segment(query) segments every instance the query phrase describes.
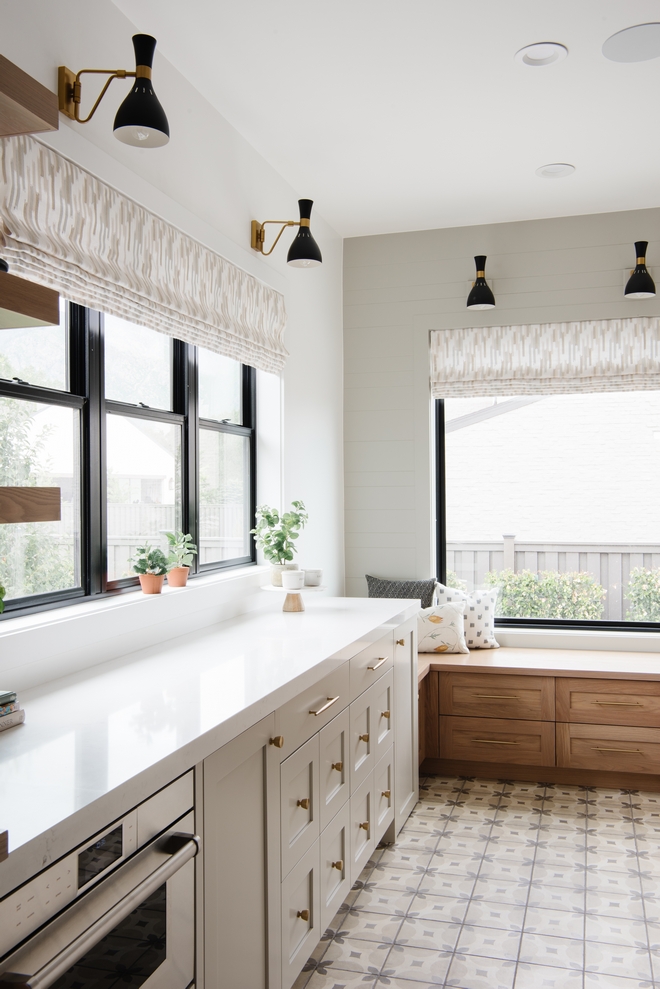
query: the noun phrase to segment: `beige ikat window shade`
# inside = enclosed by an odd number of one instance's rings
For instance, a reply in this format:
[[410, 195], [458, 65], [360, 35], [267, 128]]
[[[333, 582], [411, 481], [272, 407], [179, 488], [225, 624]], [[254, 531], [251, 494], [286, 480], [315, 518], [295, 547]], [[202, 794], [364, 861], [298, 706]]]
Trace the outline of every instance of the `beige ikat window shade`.
[[0, 254], [9, 262], [12, 273], [58, 290], [66, 299], [143, 325], [267, 371], [278, 372], [283, 368], [286, 356], [283, 339], [286, 318], [283, 296], [67, 159], [32, 138], [25, 136], [1, 139], [0, 188]]
[[518, 325], [431, 331], [431, 384], [433, 398], [538, 394], [556, 394], [660, 389], [660, 316], [635, 318], [525, 325]]

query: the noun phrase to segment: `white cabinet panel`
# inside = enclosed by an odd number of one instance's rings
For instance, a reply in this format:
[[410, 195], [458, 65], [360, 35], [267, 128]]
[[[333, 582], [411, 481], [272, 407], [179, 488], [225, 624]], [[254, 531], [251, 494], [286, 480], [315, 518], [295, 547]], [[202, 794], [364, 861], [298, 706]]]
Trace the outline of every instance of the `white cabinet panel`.
[[364, 867], [375, 847], [373, 772], [368, 777], [364, 782], [351, 796], [349, 804], [350, 814], [351, 884], [355, 881]]
[[392, 744], [395, 720], [393, 690], [393, 671], [390, 671], [371, 688], [370, 696], [372, 729], [374, 737], [374, 755], [375, 763], [379, 761]]
[[321, 909], [321, 931], [326, 930], [351, 887], [350, 874], [350, 861], [349, 838], [350, 821], [349, 804], [345, 803], [334, 819], [322, 833], [320, 840], [320, 887]]
[[372, 727], [371, 691], [366, 691], [355, 701], [350, 705], [350, 780], [351, 794], [365, 780], [371, 775], [374, 765], [373, 751], [375, 744]]
[[378, 762], [374, 771], [374, 792], [375, 810], [374, 814], [375, 842], [379, 842], [394, 818], [394, 778], [393, 751], [391, 748]]
[[[289, 989], [316, 945], [322, 933], [320, 911], [319, 878], [319, 843], [314, 843], [288, 875], [282, 884], [281, 908], [282, 922], [282, 989]], [[245, 924], [249, 928], [250, 924], [248, 919]]]
[[343, 712], [332, 720], [319, 734], [320, 756], [320, 823], [321, 831], [325, 828], [348, 798], [349, 792], [349, 733], [350, 721], [348, 707]]
[[319, 737], [317, 733], [281, 764], [281, 812], [282, 876], [286, 876], [301, 856], [313, 843], [318, 837], [320, 828], [319, 797]]
[[350, 695], [353, 702], [361, 693], [367, 689], [384, 673], [391, 669], [393, 660], [393, 646], [391, 634], [388, 634], [359, 653], [350, 660]]
[[279, 755], [284, 759], [333, 719], [349, 702], [349, 663], [343, 663], [338, 669], [282, 707], [275, 713], [277, 734], [283, 737], [283, 745]]

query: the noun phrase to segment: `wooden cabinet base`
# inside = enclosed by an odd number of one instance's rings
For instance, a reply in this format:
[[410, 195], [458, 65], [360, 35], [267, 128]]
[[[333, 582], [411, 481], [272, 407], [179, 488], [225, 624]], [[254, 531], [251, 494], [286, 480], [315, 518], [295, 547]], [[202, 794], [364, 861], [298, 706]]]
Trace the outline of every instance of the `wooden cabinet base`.
[[471, 777], [490, 779], [562, 784], [582, 786], [598, 786], [617, 789], [627, 789], [660, 792], [660, 775], [565, 768], [566, 767], [539, 767], [434, 758], [426, 758], [420, 768], [420, 776], [429, 775]]

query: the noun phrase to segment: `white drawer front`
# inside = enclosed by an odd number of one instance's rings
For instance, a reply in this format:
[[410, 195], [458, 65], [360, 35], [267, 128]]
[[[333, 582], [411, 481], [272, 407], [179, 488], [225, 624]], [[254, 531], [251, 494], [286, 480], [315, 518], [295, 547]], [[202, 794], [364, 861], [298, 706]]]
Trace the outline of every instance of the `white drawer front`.
[[393, 673], [391, 669], [371, 690], [370, 698], [372, 713], [372, 728], [375, 740], [374, 756], [377, 763], [390, 747], [394, 736], [393, 683]]
[[319, 738], [316, 734], [280, 765], [281, 783], [281, 874], [285, 877], [300, 858], [318, 838], [320, 827], [319, 800]]
[[349, 764], [349, 730], [350, 724], [349, 709], [347, 708], [336, 717], [319, 733], [320, 747], [320, 826], [322, 830], [327, 826], [348, 798], [350, 773]]
[[393, 664], [393, 646], [392, 633], [390, 632], [359, 653], [350, 660], [350, 686], [351, 700], [357, 698], [363, 691], [367, 689], [384, 673], [391, 669]]
[[370, 774], [363, 784], [350, 798], [350, 838], [351, 860], [351, 884], [355, 881], [366, 864], [375, 847], [374, 808], [373, 774]]
[[330, 924], [350, 889], [350, 860], [349, 839], [350, 819], [348, 802], [340, 810], [334, 819], [322, 833], [320, 840], [320, 886], [321, 908], [321, 930], [324, 931]]
[[319, 846], [316, 842], [303, 857], [283, 882], [281, 890], [282, 934], [282, 981], [283, 989], [288, 989], [294, 982], [318, 941], [322, 932], [320, 913], [319, 874]]
[[374, 759], [373, 754], [375, 743], [373, 728], [372, 708], [370, 703], [371, 691], [363, 693], [350, 707], [350, 785], [352, 794], [371, 774], [374, 766]]
[[394, 816], [394, 790], [393, 751], [391, 748], [378, 762], [374, 771], [374, 799], [375, 843], [379, 842], [392, 821]]
[[283, 760], [311, 736], [318, 732], [344, 709], [349, 704], [349, 663], [343, 665], [279, 709], [276, 713], [276, 733], [284, 739], [280, 753]]

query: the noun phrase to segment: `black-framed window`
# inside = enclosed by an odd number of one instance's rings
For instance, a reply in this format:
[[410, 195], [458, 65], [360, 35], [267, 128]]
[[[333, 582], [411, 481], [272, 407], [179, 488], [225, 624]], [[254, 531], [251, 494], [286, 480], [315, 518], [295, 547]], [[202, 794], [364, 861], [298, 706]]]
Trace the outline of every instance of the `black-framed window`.
[[61, 302], [59, 326], [0, 330], [0, 485], [60, 487], [61, 521], [0, 525], [0, 581], [6, 588], [4, 618], [139, 586], [128, 559], [145, 540], [166, 550], [165, 530], [181, 529], [191, 534], [200, 551], [191, 568], [191, 576], [256, 561], [255, 546], [249, 531], [254, 525], [256, 481], [256, 394], [254, 369], [164, 335], [81, 306]]
[[437, 400], [435, 404], [436, 492], [436, 552], [438, 581], [469, 591], [478, 587], [499, 586], [497, 625], [513, 627], [578, 628], [660, 631], [660, 411], [660, 392], [616, 392], [588, 394], [530, 395]]

